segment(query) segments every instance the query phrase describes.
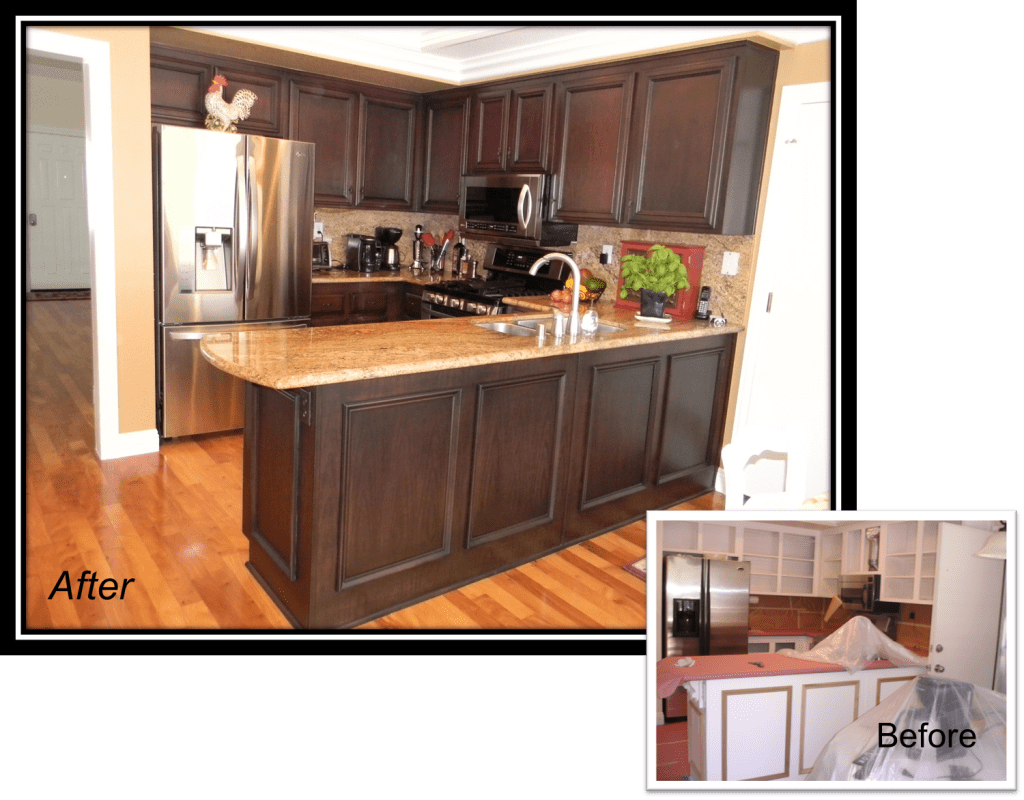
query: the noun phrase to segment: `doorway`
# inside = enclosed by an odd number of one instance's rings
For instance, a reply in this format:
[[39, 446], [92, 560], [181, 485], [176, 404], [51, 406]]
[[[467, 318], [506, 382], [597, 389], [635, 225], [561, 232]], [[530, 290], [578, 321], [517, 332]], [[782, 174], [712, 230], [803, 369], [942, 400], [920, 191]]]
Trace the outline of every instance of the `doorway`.
[[101, 460], [154, 451], [153, 443], [135, 434], [119, 434], [118, 381], [117, 350], [114, 214], [113, 155], [112, 136], [110, 47], [107, 42], [66, 35], [30, 27], [26, 35], [28, 51], [59, 59], [78, 59], [82, 62], [86, 144], [85, 157], [85, 172], [87, 216], [89, 227], [92, 347], [93, 351], [93, 393], [95, 449]]
[[57, 58], [30, 51], [27, 58], [27, 139], [26, 184], [28, 204], [26, 224], [27, 290], [33, 292], [90, 288], [91, 283], [86, 204], [85, 161], [85, 126], [82, 59]]

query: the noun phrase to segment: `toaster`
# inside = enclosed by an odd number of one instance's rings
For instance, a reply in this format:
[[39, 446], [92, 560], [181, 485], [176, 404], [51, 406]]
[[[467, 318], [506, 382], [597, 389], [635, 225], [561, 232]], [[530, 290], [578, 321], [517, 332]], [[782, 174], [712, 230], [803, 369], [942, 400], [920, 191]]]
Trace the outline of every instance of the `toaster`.
[[315, 241], [312, 246], [313, 250], [312, 269], [326, 269], [332, 267], [332, 262], [329, 242], [325, 241]]

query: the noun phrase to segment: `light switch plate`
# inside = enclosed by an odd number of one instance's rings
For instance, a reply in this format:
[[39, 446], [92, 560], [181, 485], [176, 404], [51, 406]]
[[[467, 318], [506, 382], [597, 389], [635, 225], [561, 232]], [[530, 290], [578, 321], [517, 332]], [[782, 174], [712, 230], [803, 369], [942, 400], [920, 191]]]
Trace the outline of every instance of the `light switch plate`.
[[739, 264], [739, 253], [730, 251], [725, 251], [723, 254], [722, 269], [722, 274], [727, 275], [734, 276], [738, 274]]

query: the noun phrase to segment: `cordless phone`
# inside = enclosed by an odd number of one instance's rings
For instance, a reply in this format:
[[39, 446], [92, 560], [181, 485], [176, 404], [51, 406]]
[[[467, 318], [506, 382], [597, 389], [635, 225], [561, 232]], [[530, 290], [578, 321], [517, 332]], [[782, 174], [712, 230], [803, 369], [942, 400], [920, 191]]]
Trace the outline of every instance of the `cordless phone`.
[[711, 286], [703, 286], [700, 291], [695, 317], [696, 319], [707, 320], [710, 315], [710, 306]]

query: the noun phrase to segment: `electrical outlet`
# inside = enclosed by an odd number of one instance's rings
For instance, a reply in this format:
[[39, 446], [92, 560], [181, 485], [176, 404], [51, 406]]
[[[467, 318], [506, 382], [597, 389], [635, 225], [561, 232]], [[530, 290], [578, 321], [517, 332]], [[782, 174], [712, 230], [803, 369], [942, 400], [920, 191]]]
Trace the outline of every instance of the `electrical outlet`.
[[324, 235], [324, 222], [314, 222], [314, 237], [318, 239], [322, 239]]
[[603, 245], [600, 260], [600, 264], [611, 264], [613, 256], [613, 245]]
[[739, 264], [739, 253], [728, 251], [723, 252], [722, 273], [724, 275], [734, 276], [738, 274]]

